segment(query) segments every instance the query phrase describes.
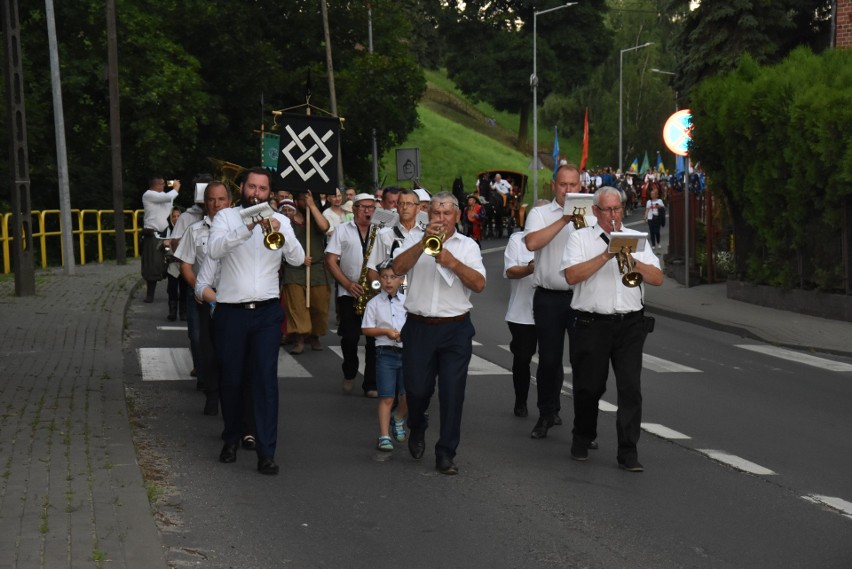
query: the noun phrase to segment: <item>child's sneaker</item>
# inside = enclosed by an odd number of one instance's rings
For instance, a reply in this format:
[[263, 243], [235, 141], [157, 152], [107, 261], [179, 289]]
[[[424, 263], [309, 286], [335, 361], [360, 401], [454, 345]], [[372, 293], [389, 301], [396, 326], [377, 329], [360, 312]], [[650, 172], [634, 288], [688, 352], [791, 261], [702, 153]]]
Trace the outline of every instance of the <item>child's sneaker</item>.
[[390, 436], [379, 436], [377, 443], [377, 449], [383, 451], [393, 451], [394, 447], [393, 448], [392, 440]]
[[406, 440], [405, 423], [404, 419], [393, 417], [391, 419], [391, 427], [394, 437], [397, 442], [403, 442]]

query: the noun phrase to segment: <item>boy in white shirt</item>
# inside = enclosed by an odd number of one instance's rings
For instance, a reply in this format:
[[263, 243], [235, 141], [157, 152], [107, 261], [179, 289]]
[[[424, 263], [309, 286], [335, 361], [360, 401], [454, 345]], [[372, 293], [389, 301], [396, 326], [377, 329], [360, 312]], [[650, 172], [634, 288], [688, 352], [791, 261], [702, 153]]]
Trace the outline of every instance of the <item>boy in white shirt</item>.
[[[382, 290], [367, 303], [362, 321], [362, 333], [366, 336], [376, 338], [376, 381], [379, 401], [378, 405], [379, 435], [376, 447], [382, 451], [393, 451], [393, 441], [390, 434], [391, 428], [397, 443], [406, 441], [405, 420], [407, 413], [402, 366], [402, 343], [400, 337], [400, 332], [406, 320], [406, 312], [404, 306], [405, 294], [399, 291], [405, 277], [395, 274], [389, 260], [382, 263], [377, 267]], [[395, 415], [391, 416], [394, 399], [398, 392], [399, 397]]]

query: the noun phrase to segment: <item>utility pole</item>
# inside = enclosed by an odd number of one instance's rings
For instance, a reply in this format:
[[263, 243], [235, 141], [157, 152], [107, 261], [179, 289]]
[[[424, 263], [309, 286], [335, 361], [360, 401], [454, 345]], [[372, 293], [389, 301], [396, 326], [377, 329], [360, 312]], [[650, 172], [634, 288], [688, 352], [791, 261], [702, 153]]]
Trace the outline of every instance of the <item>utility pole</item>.
[[[330, 98], [330, 112], [336, 117], [338, 116], [336, 98], [336, 93], [334, 79], [333, 63], [331, 41], [330, 31], [328, 17], [327, 0], [321, 0], [321, 7], [323, 24], [324, 36], [326, 47], [326, 59]], [[342, 155], [340, 147], [341, 145], [341, 137], [338, 137], [338, 158], [337, 163], [339, 184], [342, 184], [344, 178], [343, 174]]]
[[106, 0], [106, 8], [108, 51], [109, 105], [112, 173], [116, 260], [118, 265], [126, 265], [126, 246], [124, 222], [124, 210], [120, 121], [117, 43], [115, 0]]
[[16, 296], [31, 296], [35, 294], [34, 262], [34, 245], [32, 237], [32, 219], [25, 106], [23, 86], [24, 85], [17, 0], [6, 0], [0, 4], [0, 17], [5, 50], [4, 67], [7, 107], [7, 123], [9, 146], [9, 162], [11, 189], [12, 223], [12, 236], [14, 244], [12, 256]]
[[67, 153], [59, 60], [55, 21], [54, 0], [45, 0], [50, 56], [50, 63], [55, 132], [57, 149], [57, 163], [60, 201], [61, 235], [64, 274], [71, 276], [75, 274], [75, 262], [72, 232], [72, 225]]

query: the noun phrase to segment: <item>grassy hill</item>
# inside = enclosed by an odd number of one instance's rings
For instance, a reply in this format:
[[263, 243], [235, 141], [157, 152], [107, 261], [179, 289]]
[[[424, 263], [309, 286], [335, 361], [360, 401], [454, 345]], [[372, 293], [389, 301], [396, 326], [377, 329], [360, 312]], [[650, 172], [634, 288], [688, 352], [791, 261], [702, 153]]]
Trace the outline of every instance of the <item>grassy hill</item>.
[[[426, 71], [427, 89], [418, 107], [418, 114], [421, 124], [399, 148], [420, 148], [421, 183], [432, 193], [442, 190], [450, 190], [455, 177], [462, 177], [467, 193], [473, 190], [477, 174], [483, 170], [498, 169], [517, 170], [528, 174], [532, 184], [532, 171], [527, 168], [532, 160], [531, 150], [521, 152], [516, 147], [519, 118], [517, 114], [498, 112], [486, 103], [469, 101], [446, 76], [445, 72]], [[379, 179], [386, 177], [385, 185], [396, 185], [396, 153], [393, 149], [385, 155], [379, 165]], [[553, 139], [552, 127], [543, 127], [539, 121], [539, 150], [552, 149]], [[559, 138], [562, 154], [574, 155], [579, 145], [576, 141]], [[550, 169], [539, 171], [539, 184], [549, 181]]]

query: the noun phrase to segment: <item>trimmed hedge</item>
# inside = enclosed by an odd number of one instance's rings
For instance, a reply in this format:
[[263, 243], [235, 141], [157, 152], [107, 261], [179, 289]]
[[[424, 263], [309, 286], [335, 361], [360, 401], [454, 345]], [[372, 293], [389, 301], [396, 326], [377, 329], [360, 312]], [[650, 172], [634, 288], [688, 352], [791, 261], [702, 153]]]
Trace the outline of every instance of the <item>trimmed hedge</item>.
[[691, 154], [707, 174], [711, 190], [726, 196], [734, 223], [737, 274], [750, 282], [790, 288], [840, 289], [842, 285], [841, 231], [843, 206], [852, 207], [852, 51], [831, 50], [819, 55], [800, 47], [778, 65], [763, 68], [744, 55], [735, 71], [703, 81], [692, 97], [693, 135]]

